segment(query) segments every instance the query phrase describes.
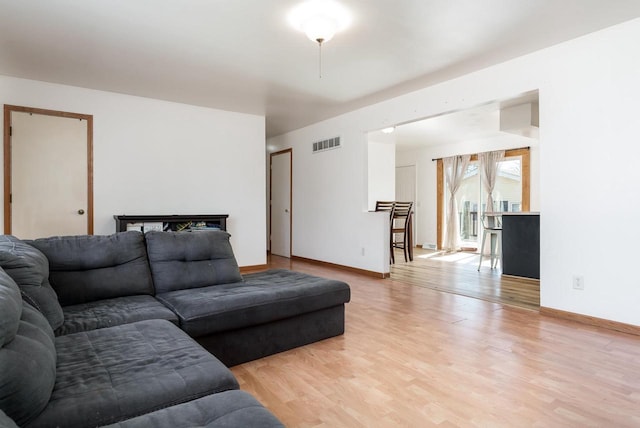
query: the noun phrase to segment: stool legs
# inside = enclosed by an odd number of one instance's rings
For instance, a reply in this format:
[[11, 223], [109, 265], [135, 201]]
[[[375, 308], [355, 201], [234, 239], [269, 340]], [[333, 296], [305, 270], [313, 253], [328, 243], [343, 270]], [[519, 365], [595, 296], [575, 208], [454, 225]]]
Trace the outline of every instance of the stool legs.
[[494, 269], [497, 262], [496, 253], [495, 254], [496, 249], [497, 239], [497, 234], [491, 233], [491, 237], [490, 235], [491, 241], [490, 245], [491, 247], [491, 251], [490, 255], [491, 261], [490, 267], [491, 265], [491, 269]]
[[483, 234], [483, 235], [480, 248], [480, 259], [478, 267], [478, 269], [476, 270], [480, 271], [484, 250], [485, 242], [487, 233], [486, 229]]
[[[478, 267], [478, 271], [480, 270], [482, 262], [484, 250], [486, 239], [487, 234], [490, 234], [490, 245], [491, 249], [490, 256], [490, 265], [491, 269], [496, 269], [498, 260], [502, 260], [502, 253], [501, 243], [498, 242], [499, 238], [501, 238], [501, 231], [489, 230], [485, 229], [483, 235], [482, 241], [480, 249], [480, 259]], [[499, 251], [495, 251], [497, 247]]]

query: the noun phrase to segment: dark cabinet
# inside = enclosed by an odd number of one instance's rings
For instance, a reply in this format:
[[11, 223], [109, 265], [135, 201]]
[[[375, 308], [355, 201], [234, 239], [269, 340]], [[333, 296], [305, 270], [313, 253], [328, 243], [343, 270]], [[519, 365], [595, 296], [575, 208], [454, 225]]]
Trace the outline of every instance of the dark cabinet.
[[503, 213], [502, 220], [502, 274], [540, 279], [540, 215], [536, 213], [514, 213], [509, 215]]

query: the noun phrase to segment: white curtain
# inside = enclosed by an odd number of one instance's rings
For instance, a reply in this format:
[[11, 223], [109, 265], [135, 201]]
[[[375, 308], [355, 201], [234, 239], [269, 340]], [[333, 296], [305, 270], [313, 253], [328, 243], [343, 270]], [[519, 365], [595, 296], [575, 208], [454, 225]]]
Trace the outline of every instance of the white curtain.
[[443, 159], [445, 181], [449, 192], [449, 199], [445, 227], [444, 250], [448, 252], [458, 251], [460, 248], [460, 239], [458, 213], [457, 203], [455, 195], [463, 180], [470, 158], [469, 154], [461, 156], [456, 156]]
[[487, 194], [487, 200], [485, 212], [494, 212], [494, 205], [493, 192], [495, 187], [498, 167], [498, 162], [504, 158], [505, 150], [500, 151], [496, 151], [481, 153], [478, 155], [480, 163], [481, 179], [484, 189]]

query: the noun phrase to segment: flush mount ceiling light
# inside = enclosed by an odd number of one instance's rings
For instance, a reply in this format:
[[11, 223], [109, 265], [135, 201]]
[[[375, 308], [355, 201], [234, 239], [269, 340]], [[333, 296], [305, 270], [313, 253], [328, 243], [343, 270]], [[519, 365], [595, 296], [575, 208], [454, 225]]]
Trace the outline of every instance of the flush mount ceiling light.
[[394, 132], [395, 131], [395, 127], [388, 127], [381, 130], [381, 131], [386, 134], [390, 134]]
[[309, 0], [294, 8], [289, 15], [289, 22], [297, 29], [304, 32], [310, 40], [319, 44], [320, 66], [320, 78], [321, 76], [321, 52], [322, 44], [331, 40], [336, 33], [345, 29], [351, 23], [351, 18], [347, 9], [337, 2], [332, 0]]

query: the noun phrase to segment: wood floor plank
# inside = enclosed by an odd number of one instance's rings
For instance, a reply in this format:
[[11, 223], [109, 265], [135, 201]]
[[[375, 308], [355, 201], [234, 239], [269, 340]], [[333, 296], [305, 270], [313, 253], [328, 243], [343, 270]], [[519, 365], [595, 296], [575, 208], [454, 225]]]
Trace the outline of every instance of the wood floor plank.
[[396, 259], [397, 263], [391, 266], [391, 277], [409, 284], [505, 304], [513, 305], [535, 310], [539, 309], [540, 303], [539, 280], [506, 276], [502, 276], [499, 269], [491, 269], [489, 260], [484, 262], [480, 271], [477, 270], [480, 255], [462, 252], [451, 254], [442, 254], [416, 248], [414, 260], [410, 262], [404, 262], [401, 253], [396, 253]]
[[[536, 311], [434, 290], [396, 277], [380, 279], [303, 262], [271, 257], [268, 265], [344, 280], [351, 285], [352, 297], [346, 308], [346, 330], [344, 335], [243, 364], [232, 368], [243, 389], [252, 393], [289, 427], [570, 427], [640, 427], [640, 337], [541, 315]], [[433, 272], [425, 266], [424, 271], [433, 283], [467, 281], [472, 273], [463, 267], [458, 273], [448, 267], [436, 267]], [[492, 276], [492, 272], [481, 272], [479, 276]]]

